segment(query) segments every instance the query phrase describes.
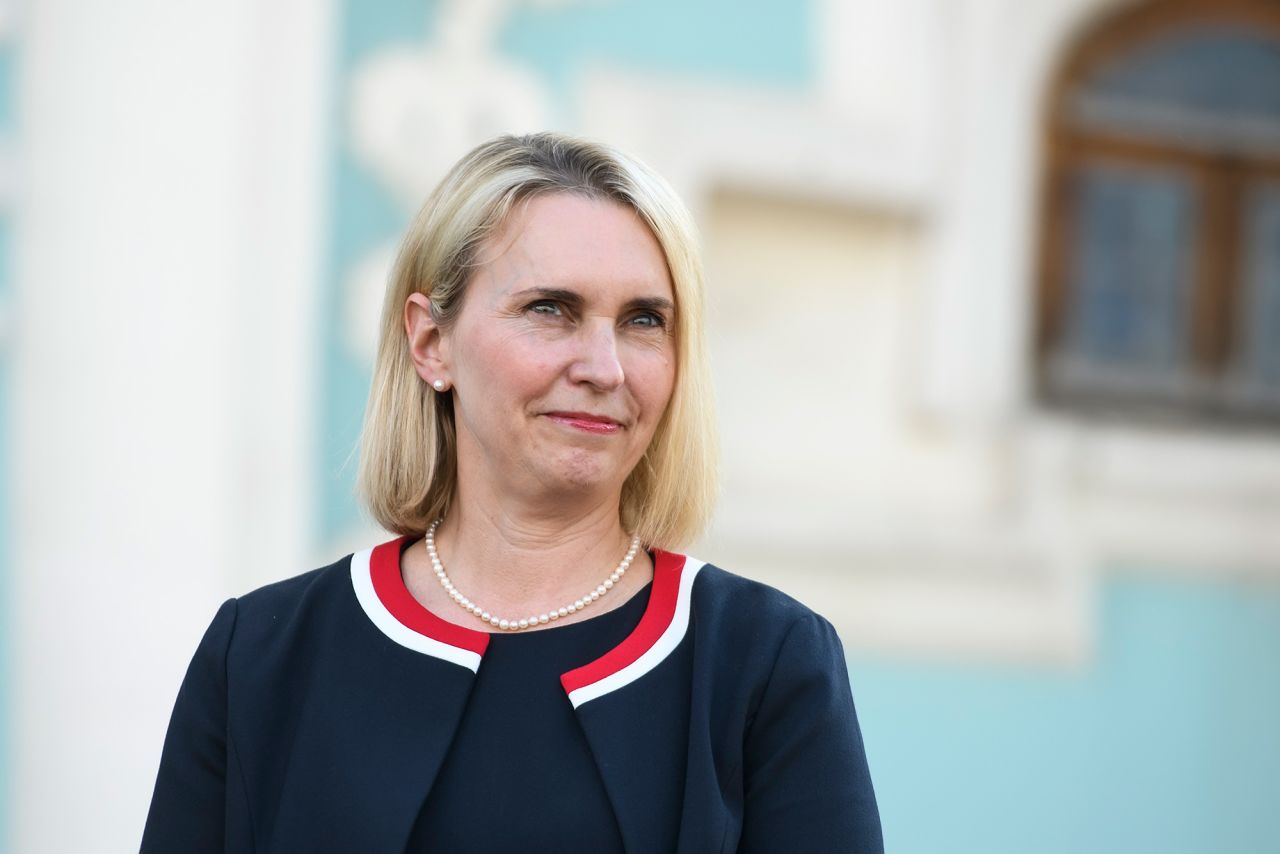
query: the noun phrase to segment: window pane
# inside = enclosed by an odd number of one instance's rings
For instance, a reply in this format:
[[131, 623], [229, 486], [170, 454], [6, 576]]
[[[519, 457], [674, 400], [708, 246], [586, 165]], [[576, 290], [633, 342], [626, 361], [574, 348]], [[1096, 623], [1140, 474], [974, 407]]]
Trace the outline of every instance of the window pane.
[[1210, 150], [1260, 153], [1277, 149], [1280, 141], [1280, 37], [1268, 32], [1219, 23], [1166, 33], [1095, 69], [1074, 91], [1069, 101], [1070, 119], [1076, 127]]
[[1268, 389], [1273, 393], [1280, 391], [1280, 181], [1254, 185], [1246, 195], [1243, 240], [1243, 268], [1241, 310], [1241, 369], [1249, 385], [1260, 391]]
[[1184, 374], [1189, 362], [1191, 289], [1194, 275], [1198, 206], [1197, 189], [1183, 173], [1164, 169], [1094, 164], [1081, 168], [1076, 180], [1072, 259], [1069, 269], [1067, 319], [1065, 342], [1067, 361], [1079, 368], [1103, 368], [1118, 380], [1124, 376], [1149, 380], [1176, 380]]

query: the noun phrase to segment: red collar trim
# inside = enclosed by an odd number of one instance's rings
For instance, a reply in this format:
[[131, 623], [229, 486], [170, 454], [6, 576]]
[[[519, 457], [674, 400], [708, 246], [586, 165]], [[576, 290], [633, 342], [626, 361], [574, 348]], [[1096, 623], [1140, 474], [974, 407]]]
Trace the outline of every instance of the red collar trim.
[[370, 574], [374, 590], [387, 611], [400, 623], [410, 630], [439, 642], [483, 656], [489, 642], [489, 634], [459, 626], [442, 619], [421, 605], [409, 592], [403, 581], [400, 563], [403, 544], [412, 537], [403, 536], [373, 548], [370, 560]]
[[675, 613], [680, 587], [681, 571], [686, 561], [685, 556], [654, 549], [654, 574], [649, 601], [638, 625], [621, 643], [599, 658], [562, 676], [561, 681], [566, 692], [571, 693], [587, 685], [598, 682], [632, 664], [653, 647], [671, 623]]
[[[638, 625], [621, 643], [599, 658], [562, 676], [562, 686], [569, 693], [602, 680], [633, 664], [653, 648], [672, 623], [680, 596], [682, 571], [686, 563], [686, 556], [654, 549], [654, 575], [648, 603]], [[405, 542], [412, 537], [403, 536], [375, 547], [370, 556], [370, 577], [373, 589], [379, 600], [394, 619], [409, 630], [438, 642], [483, 656], [488, 646], [490, 633], [466, 628], [442, 619], [421, 605], [408, 591], [401, 574], [400, 558]]]

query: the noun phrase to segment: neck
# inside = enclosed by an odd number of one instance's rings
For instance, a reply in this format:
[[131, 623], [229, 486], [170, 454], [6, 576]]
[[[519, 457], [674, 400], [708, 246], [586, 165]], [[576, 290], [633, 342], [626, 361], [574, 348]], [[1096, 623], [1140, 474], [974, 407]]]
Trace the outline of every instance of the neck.
[[514, 502], [490, 503], [474, 501], [459, 493], [448, 516], [436, 531], [436, 547], [454, 583], [467, 595], [490, 610], [520, 614], [563, 605], [596, 586], [613, 571], [627, 550], [631, 538], [620, 523], [618, 501], [604, 502], [566, 514], [563, 505], [548, 513], [546, 506], [527, 508]]

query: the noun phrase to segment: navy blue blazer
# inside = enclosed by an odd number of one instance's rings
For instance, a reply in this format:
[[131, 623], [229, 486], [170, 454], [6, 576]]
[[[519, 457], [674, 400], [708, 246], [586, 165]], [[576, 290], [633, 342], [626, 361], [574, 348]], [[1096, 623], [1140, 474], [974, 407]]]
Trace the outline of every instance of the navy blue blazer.
[[[452, 742], [490, 636], [441, 620], [412, 599], [400, 576], [401, 538], [222, 604], [194, 656], [173, 711], [142, 845], [143, 852], [401, 852]], [[658, 551], [648, 607], [632, 634], [602, 658], [562, 676], [564, 691], [582, 725], [629, 852], [883, 852], [878, 813], [840, 642], [829, 622], [775, 589], [681, 555]]]

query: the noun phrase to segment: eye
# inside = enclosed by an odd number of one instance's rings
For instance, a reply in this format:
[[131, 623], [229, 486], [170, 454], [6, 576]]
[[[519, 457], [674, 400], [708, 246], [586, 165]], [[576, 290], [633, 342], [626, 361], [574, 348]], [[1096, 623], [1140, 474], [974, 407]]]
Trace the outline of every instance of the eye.
[[562, 308], [556, 301], [544, 299], [533, 302], [525, 309], [535, 314], [551, 317], [561, 316], [563, 312]]
[[632, 325], [644, 328], [652, 328], [658, 329], [666, 327], [666, 318], [658, 313], [650, 311], [644, 311], [638, 313], [631, 318], [630, 322]]

